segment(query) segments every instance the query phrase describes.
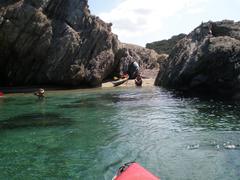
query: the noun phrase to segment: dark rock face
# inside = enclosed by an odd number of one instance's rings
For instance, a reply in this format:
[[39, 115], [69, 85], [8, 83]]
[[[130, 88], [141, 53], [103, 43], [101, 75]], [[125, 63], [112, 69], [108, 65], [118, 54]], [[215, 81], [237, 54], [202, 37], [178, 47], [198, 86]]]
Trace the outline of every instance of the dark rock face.
[[8, 86], [48, 84], [77, 86], [82, 85], [99, 86], [103, 80], [109, 76], [119, 63], [115, 56], [121, 47], [116, 35], [111, 32], [111, 25], [104, 22], [97, 17], [91, 15], [88, 6], [88, 0], [0, 0], [0, 86]]
[[186, 37], [179, 42], [174, 48], [168, 59], [161, 69], [155, 82], [156, 85], [182, 90], [210, 93], [210, 92], [223, 95], [235, 96], [240, 91], [240, 22], [235, 23], [232, 21], [224, 21], [220, 22], [210, 22], [203, 24], [198, 27]]

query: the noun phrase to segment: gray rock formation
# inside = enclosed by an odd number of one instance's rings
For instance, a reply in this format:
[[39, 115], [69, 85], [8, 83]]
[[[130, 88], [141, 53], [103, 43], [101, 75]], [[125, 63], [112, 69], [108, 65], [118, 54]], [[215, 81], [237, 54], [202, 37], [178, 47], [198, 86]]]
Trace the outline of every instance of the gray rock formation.
[[0, 0], [0, 86], [36, 85], [43, 84], [58, 85], [77, 86], [82, 85], [99, 86], [104, 79], [110, 76], [120, 63], [121, 58], [115, 58], [122, 46], [115, 35], [111, 31], [111, 23], [106, 23], [97, 17], [90, 14], [87, 0]]
[[[120, 44], [120, 48], [116, 55], [116, 61], [119, 62], [119, 63], [115, 72], [120, 73], [124, 72], [124, 67], [128, 66], [127, 67], [129, 71], [130, 78], [132, 77], [131, 70], [131, 64], [135, 61], [138, 63], [141, 68], [140, 67], [140, 71], [142, 74], [145, 69], [149, 69], [153, 71], [159, 70], [159, 64], [166, 59], [166, 57], [158, 54], [153, 50], [147, 49], [136, 45], [126, 44]], [[154, 79], [156, 77], [155, 75]]]
[[199, 92], [210, 93], [233, 96], [237, 95], [240, 89], [240, 22], [226, 21], [219, 22], [210, 22], [202, 24], [193, 31], [186, 37], [179, 42], [174, 48], [168, 59], [161, 69], [155, 82], [156, 85], [172, 88], [180, 90], [185, 90], [195, 92]]

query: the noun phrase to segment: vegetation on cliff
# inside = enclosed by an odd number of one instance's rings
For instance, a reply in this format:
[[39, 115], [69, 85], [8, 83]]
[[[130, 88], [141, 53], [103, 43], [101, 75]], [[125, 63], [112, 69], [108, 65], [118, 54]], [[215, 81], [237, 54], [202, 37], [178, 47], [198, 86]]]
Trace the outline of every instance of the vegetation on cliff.
[[182, 39], [187, 35], [183, 34], [180, 34], [175, 36], [174, 36], [167, 40], [163, 40], [150, 43], [148, 43], [146, 44], [146, 48], [152, 49], [156, 51], [157, 53], [162, 54], [170, 54], [171, 52], [171, 51], [178, 41]]

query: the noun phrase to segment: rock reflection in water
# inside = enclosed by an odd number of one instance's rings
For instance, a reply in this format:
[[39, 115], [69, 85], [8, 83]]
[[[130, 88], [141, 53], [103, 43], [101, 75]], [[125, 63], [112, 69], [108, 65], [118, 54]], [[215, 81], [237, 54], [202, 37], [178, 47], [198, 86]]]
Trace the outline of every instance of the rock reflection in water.
[[240, 114], [239, 109], [238, 111], [239, 106], [238, 104], [234, 104], [234, 102], [226, 102], [226, 103], [219, 101], [215, 100], [217, 101], [213, 101], [209, 102], [203, 101], [197, 104], [193, 104], [192, 108], [192, 112], [191, 114], [192, 118], [187, 118], [189, 119], [183, 123], [187, 126], [189, 126], [194, 128], [198, 128], [200, 127], [206, 129], [226, 131], [239, 131], [240, 129]]

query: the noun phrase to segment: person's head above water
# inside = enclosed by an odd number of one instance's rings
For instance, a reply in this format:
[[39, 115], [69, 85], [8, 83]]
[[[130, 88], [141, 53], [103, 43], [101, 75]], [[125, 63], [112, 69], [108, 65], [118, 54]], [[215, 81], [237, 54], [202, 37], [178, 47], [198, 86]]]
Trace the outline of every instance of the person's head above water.
[[39, 93], [44, 94], [45, 90], [44, 92], [44, 89], [40, 88], [38, 91]]
[[44, 93], [44, 89], [40, 88], [38, 91], [41, 93]]

